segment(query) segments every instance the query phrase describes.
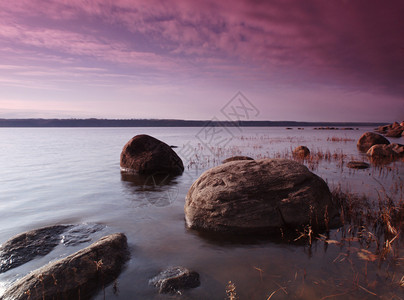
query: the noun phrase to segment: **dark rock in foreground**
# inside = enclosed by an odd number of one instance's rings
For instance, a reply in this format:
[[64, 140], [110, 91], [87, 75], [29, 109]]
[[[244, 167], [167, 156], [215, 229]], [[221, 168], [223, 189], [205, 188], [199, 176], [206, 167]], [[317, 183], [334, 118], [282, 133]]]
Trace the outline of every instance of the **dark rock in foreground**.
[[360, 161], [351, 161], [347, 163], [347, 167], [349, 168], [356, 169], [366, 169], [370, 167], [370, 165], [368, 163]]
[[310, 155], [310, 150], [305, 146], [297, 146], [293, 151], [293, 155], [297, 157], [302, 158], [306, 157]]
[[123, 171], [141, 174], [152, 174], [160, 172], [166, 174], [176, 175], [181, 174], [184, 170], [183, 162], [177, 154], [172, 150], [170, 146], [155, 138], [147, 135], [137, 135], [130, 140], [124, 147], [121, 153], [120, 162], [121, 170]]
[[246, 156], [234, 156], [229, 158], [228, 158], [222, 161], [224, 162], [221, 163], [225, 163], [233, 161], [244, 160], [254, 160], [253, 158]]
[[129, 256], [127, 246], [126, 236], [121, 233], [116, 233], [102, 238], [88, 247], [77, 252], [63, 259], [51, 263], [41, 268], [36, 270], [19, 280], [5, 292], [2, 298], [4, 300], [24, 300], [28, 299], [32, 300], [65, 299], [88, 299], [103, 287], [110, 283], [117, 278]]
[[200, 285], [199, 276], [198, 272], [191, 271], [183, 267], [172, 267], [160, 273], [155, 277], [148, 282], [158, 288], [160, 293], [176, 293], [179, 291], [183, 290], [197, 287]]
[[357, 146], [359, 150], [363, 152], [367, 152], [373, 145], [382, 144], [390, 144], [390, 142], [384, 137], [378, 134], [370, 132], [365, 132], [359, 139], [357, 143]]
[[187, 227], [192, 228], [234, 234], [259, 233], [279, 233], [279, 228], [297, 228], [307, 225], [320, 230], [340, 225], [339, 211], [332, 201], [332, 196], [326, 183], [319, 177], [311, 172], [303, 165], [291, 160], [281, 159], [261, 159], [263, 160], [229, 162], [206, 171], [195, 181], [188, 192], [184, 209]]
[[66, 246], [75, 246], [82, 243], [90, 242], [92, 234], [103, 229], [105, 226], [98, 224], [80, 224], [76, 225], [58, 225], [41, 228], [19, 234], [5, 242], [0, 248], [0, 273], [2, 273], [26, 263], [38, 256], [44, 256], [51, 252], [57, 245], [62, 244]]
[[60, 234], [64, 232], [68, 228], [73, 226], [70, 225], [56, 225], [42, 228], [22, 233], [12, 238], [0, 246], [0, 273], [6, 272], [8, 270], [19, 266], [33, 259], [38, 256], [44, 256], [50, 252], [61, 242], [61, 238]]

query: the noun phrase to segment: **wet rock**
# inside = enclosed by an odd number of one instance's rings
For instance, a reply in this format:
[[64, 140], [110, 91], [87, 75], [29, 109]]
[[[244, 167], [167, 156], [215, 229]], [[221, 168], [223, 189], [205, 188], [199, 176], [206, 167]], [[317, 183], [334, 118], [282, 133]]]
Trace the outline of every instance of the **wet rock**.
[[308, 156], [309, 154], [310, 156], [310, 149], [309, 151], [308, 147], [304, 146], [300, 146], [296, 147], [293, 151], [293, 155], [297, 157], [303, 158]]
[[253, 158], [246, 156], [234, 156], [229, 158], [228, 158], [222, 161], [224, 162], [221, 163], [225, 163], [233, 161], [244, 160], [254, 160]]
[[370, 167], [370, 165], [368, 163], [360, 161], [351, 161], [347, 163], [347, 167], [349, 168], [356, 169], [366, 169]]
[[77, 224], [79, 225], [70, 226], [67, 230], [67, 231], [63, 233], [61, 242], [65, 245], [68, 246], [76, 246], [82, 243], [90, 242], [92, 240], [92, 236], [93, 234], [102, 230], [105, 228], [105, 225], [97, 224]]
[[161, 172], [167, 174], [176, 175], [181, 174], [184, 170], [183, 162], [177, 154], [172, 150], [170, 146], [159, 140], [148, 135], [137, 135], [130, 140], [124, 147], [121, 153], [120, 162], [121, 170], [123, 171], [141, 174], [151, 174]]
[[204, 172], [192, 185], [188, 192], [184, 209], [186, 222], [189, 228], [233, 234], [266, 233], [279, 232], [279, 228], [298, 228], [309, 224], [316, 230], [339, 225], [339, 211], [332, 201], [332, 196], [326, 183], [319, 177], [311, 172], [303, 165], [295, 161], [283, 159], [263, 159], [250, 161], [235, 161], [220, 165]]
[[404, 146], [400, 144], [392, 143], [393, 144], [385, 145], [375, 145], [370, 148], [367, 152], [367, 155], [374, 159], [391, 159], [393, 160], [404, 156]]
[[102, 238], [88, 247], [81, 250], [63, 259], [50, 263], [43, 267], [32, 272], [19, 280], [7, 290], [5, 292], [2, 298], [4, 300], [68, 299], [88, 299], [103, 287], [110, 283], [117, 278], [129, 256], [126, 237], [123, 233], [117, 233]]
[[390, 144], [390, 143], [386, 138], [381, 135], [375, 133], [369, 132], [365, 132], [359, 139], [357, 143], [357, 146], [360, 151], [365, 152], [369, 150], [373, 145], [382, 144]]
[[57, 245], [62, 244], [66, 246], [74, 246], [91, 241], [91, 235], [105, 228], [105, 225], [95, 224], [80, 224], [76, 225], [58, 225], [40, 228], [19, 234], [6, 242], [0, 247], [0, 274], [28, 262], [38, 256], [44, 256], [51, 252]]
[[22, 233], [12, 238], [0, 246], [0, 273], [6, 272], [8, 270], [19, 266], [33, 259], [38, 256], [44, 256], [53, 250], [61, 241], [61, 234], [69, 228], [73, 226], [70, 225], [57, 225], [37, 229]]
[[180, 267], [172, 267], [160, 273], [149, 281], [149, 284], [151, 284], [158, 288], [160, 293], [176, 293], [182, 290], [198, 287], [200, 284], [199, 275], [196, 271], [191, 271], [183, 267], [179, 266]]

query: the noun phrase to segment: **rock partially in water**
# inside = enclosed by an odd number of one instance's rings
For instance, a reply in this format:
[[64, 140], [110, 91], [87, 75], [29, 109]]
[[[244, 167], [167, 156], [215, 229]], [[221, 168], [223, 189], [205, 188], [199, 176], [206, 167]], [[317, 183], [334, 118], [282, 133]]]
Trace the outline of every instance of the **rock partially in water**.
[[370, 148], [367, 152], [367, 155], [371, 157], [373, 159], [387, 159], [394, 160], [404, 156], [404, 145], [394, 143], [387, 145], [375, 145]]
[[222, 163], [225, 163], [233, 161], [244, 160], [254, 160], [253, 158], [246, 156], [235, 156], [228, 158], [222, 161]]
[[403, 132], [403, 128], [400, 126], [401, 127], [391, 129], [387, 131], [386, 136], [388, 137], [392, 137], [397, 138], [401, 137]]
[[351, 161], [347, 163], [347, 167], [349, 168], [356, 169], [366, 169], [370, 167], [371, 166], [367, 163], [362, 161]]
[[2, 298], [4, 300], [14, 300], [67, 299], [89, 299], [102, 288], [112, 282], [120, 273], [129, 256], [126, 236], [121, 233], [116, 233], [102, 238], [88, 247], [81, 250], [63, 259], [50, 263], [43, 267], [32, 272], [19, 280], [7, 290], [5, 292]]
[[79, 225], [74, 225], [70, 227], [69, 227], [67, 231], [63, 233], [61, 242], [65, 245], [68, 246], [76, 246], [83, 243], [89, 242], [92, 240], [92, 236], [93, 234], [102, 230], [105, 228], [105, 225], [97, 224], [77, 224]]
[[176, 293], [182, 290], [198, 287], [200, 284], [199, 275], [196, 271], [191, 271], [183, 267], [179, 266], [169, 268], [163, 271], [149, 281], [149, 284], [151, 284], [158, 288], [160, 293]]
[[186, 222], [189, 228], [233, 234], [264, 233], [279, 233], [280, 228], [299, 228], [306, 225], [311, 225], [314, 230], [320, 230], [340, 225], [339, 211], [332, 201], [332, 196], [326, 183], [319, 177], [311, 172], [303, 165], [295, 161], [283, 159], [263, 159], [251, 161], [235, 161], [220, 165], [204, 172], [192, 185], [188, 192], [184, 209]]
[[51, 252], [56, 246], [62, 243], [67, 246], [75, 246], [82, 243], [90, 242], [92, 234], [105, 228], [105, 225], [95, 224], [80, 224], [76, 225], [59, 225], [44, 227], [19, 234], [6, 242], [0, 247], [0, 274], [28, 262], [38, 256], [44, 256]]
[[22, 233], [10, 239], [0, 246], [0, 273], [6, 272], [8, 270], [19, 266], [33, 259], [38, 256], [44, 256], [53, 250], [61, 241], [61, 234], [68, 229], [72, 227], [72, 225], [56, 225], [37, 229]]
[[375, 130], [378, 132], [384, 134], [388, 137], [393, 137], [398, 138], [402, 136], [404, 131], [404, 122], [399, 123], [397, 122], [392, 123], [394, 124], [383, 125], [385, 126], [380, 126]]
[[302, 145], [297, 147], [293, 150], [293, 155], [297, 157], [302, 158], [306, 157], [310, 155], [310, 151], [308, 147]]
[[160, 172], [165, 174], [178, 175], [184, 171], [183, 163], [179, 156], [174, 152], [170, 146], [159, 140], [148, 135], [137, 135], [130, 140], [124, 147], [121, 153], [120, 161], [121, 171], [130, 172], [140, 174], [151, 174]]
[[387, 145], [391, 143], [386, 139], [386, 138], [381, 135], [375, 133], [369, 132], [365, 132], [359, 139], [357, 143], [357, 146], [359, 150], [363, 152], [367, 152], [373, 145], [381, 144], [385, 144]]

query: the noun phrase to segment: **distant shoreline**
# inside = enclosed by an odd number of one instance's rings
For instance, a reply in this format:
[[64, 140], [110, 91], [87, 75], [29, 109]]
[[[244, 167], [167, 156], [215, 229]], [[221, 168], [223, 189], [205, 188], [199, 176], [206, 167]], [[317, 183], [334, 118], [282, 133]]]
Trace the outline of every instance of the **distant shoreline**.
[[93, 118], [87, 119], [33, 119], [0, 119], [0, 128], [3, 127], [208, 127], [218, 127], [222, 126], [235, 127], [346, 127], [344, 128], [353, 127], [375, 126], [375, 127], [387, 124], [388, 123], [368, 122], [310, 122], [288, 121], [239, 121], [235, 122], [227, 121], [191, 120], [154, 119], [97, 119]]

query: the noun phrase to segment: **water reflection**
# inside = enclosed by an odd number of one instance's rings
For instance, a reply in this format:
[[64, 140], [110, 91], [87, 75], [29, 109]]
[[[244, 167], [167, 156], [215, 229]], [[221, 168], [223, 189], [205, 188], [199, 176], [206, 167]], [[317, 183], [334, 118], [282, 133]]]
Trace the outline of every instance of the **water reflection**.
[[[298, 230], [283, 230], [282, 232], [276, 233], [273, 232], [265, 233], [264, 232], [251, 234], [239, 234], [221, 233], [210, 231], [202, 230], [198, 230], [187, 228], [186, 230], [191, 234], [195, 235], [202, 239], [209, 244], [214, 246], [225, 247], [244, 246], [248, 246], [269, 244], [301, 246], [310, 246], [307, 238], [298, 238], [302, 235]], [[313, 241], [313, 245], [316, 240], [317, 235], [312, 237]]]
[[121, 172], [121, 180], [128, 191], [134, 196], [133, 200], [138, 203], [138, 207], [147, 203], [159, 207], [164, 207], [170, 205], [177, 199], [179, 192], [178, 182], [177, 177], [165, 172], [158, 172], [148, 175], [128, 173], [126, 172]]

